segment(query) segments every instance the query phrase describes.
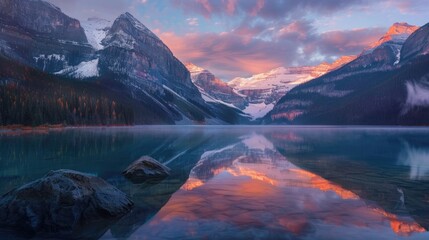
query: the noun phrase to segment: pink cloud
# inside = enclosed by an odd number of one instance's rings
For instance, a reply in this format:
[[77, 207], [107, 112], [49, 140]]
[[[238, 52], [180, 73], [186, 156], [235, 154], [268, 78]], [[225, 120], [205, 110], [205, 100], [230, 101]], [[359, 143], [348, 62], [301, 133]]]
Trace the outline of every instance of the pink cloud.
[[371, 28], [367, 29], [360, 29], [341, 31], [332, 31], [321, 34], [318, 42], [316, 42], [320, 47], [322, 53], [338, 52], [336, 54], [344, 54], [348, 55], [352, 52], [356, 53], [362, 50], [367, 47], [372, 43], [378, 40], [382, 36], [385, 31], [385, 28]]
[[[301, 22], [292, 22], [280, 31], [280, 37], [271, 41], [251, 37], [254, 33], [252, 29], [242, 29], [230, 32], [218, 33], [189, 33], [181, 36], [171, 32], [162, 32], [158, 30], [155, 32], [170, 48], [175, 55], [183, 62], [191, 62], [204, 67], [210, 70], [219, 77], [226, 81], [238, 76], [246, 76], [267, 71], [280, 66], [289, 66], [294, 64], [305, 65], [311, 65], [319, 63], [311, 60], [314, 55], [321, 54], [327, 58], [338, 56], [358, 54], [371, 43], [379, 38], [385, 29], [360, 29], [348, 31], [336, 31], [319, 34], [315, 33], [309, 24]], [[302, 48], [302, 52], [297, 50]]]
[[[273, 49], [267, 44], [261, 41], [256, 41], [246, 42], [244, 38], [232, 33], [212, 34], [203, 34], [191, 33], [183, 36], [179, 36], [171, 32], [163, 32], [155, 31], [158, 35], [170, 48], [175, 55], [183, 62], [192, 62], [207, 68], [225, 80], [230, 80], [232, 77], [258, 73], [270, 70], [272, 68], [282, 65], [282, 61], [274, 55]], [[267, 53], [271, 51], [272, 57]]]
[[226, 0], [226, 9], [227, 13], [231, 15], [235, 13], [236, 8], [237, 0]]

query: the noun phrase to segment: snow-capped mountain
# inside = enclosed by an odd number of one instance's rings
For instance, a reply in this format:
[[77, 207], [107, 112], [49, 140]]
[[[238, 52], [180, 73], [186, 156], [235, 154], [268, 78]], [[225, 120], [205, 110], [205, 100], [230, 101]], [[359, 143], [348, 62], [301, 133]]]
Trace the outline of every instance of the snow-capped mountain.
[[282, 67], [274, 69], [268, 72], [255, 75], [249, 78], [236, 78], [227, 83], [217, 78], [209, 71], [191, 63], [185, 64], [190, 72], [193, 83], [197, 86], [203, 98], [207, 102], [213, 102], [222, 103], [229, 106], [234, 106], [240, 109], [254, 120], [265, 116], [268, 112], [272, 110], [276, 102], [289, 91], [296, 86], [303, 83], [320, 76], [349, 62], [355, 59], [357, 56], [343, 56], [331, 64], [327, 63], [323, 63], [317, 66], [292, 67], [286, 68]]
[[[403, 45], [409, 36], [419, 28], [418, 26], [409, 25], [408, 23], [394, 23], [382, 37], [377, 41], [373, 43], [366, 49], [362, 52], [361, 56], [372, 54], [375, 50], [379, 51], [384, 48], [386, 52], [383, 56], [379, 55], [379, 57], [384, 58], [389, 66], [393, 59], [386, 55], [392, 55], [389, 53], [393, 53], [394, 57], [394, 65], [398, 64], [400, 62], [401, 54], [401, 50]], [[369, 57], [373, 59], [373, 56]]]
[[199, 90], [203, 98], [207, 102], [223, 103], [224, 105], [236, 107], [240, 109], [244, 109], [248, 104], [244, 97], [234, 92], [233, 88], [232, 88], [225, 82], [221, 80], [214, 75], [209, 71], [203, 68], [197, 66], [191, 63], [187, 63], [186, 66], [190, 72], [192, 81]]
[[108, 85], [115, 85], [119, 83], [132, 98], [142, 101], [151, 106], [155, 111], [160, 112], [173, 122], [182, 124], [203, 123], [222, 124], [239, 122], [243, 118], [238, 109], [232, 109], [228, 106], [220, 106], [216, 104], [210, 104], [204, 101], [198, 89], [191, 80], [190, 74], [186, 67], [176, 58], [170, 50], [156, 35], [129, 13], [124, 13], [117, 18], [107, 32], [105, 37], [101, 42], [102, 49], [97, 52], [99, 76], [106, 81], [102, 81]]
[[382, 37], [377, 41], [373, 43], [369, 46], [369, 49], [374, 49], [386, 42], [396, 42], [401, 43], [403, 44], [409, 36], [419, 28], [418, 26], [410, 25], [408, 23], [402, 22], [400, 23], [394, 23]]
[[298, 85], [318, 77], [343, 65], [355, 59], [355, 56], [344, 56], [331, 64], [327, 63], [323, 63], [317, 66], [291, 67], [286, 68], [282, 67], [274, 69], [268, 72], [255, 75], [249, 78], [236, 78], [227, 83], [228, 85], [233, 88], [235, 92], [244, 97], [249, 104], [243, 111], [255, 118], [259, 118], [265, 116], [274, 107], [275, 103], [289, 91]]
[[[113, 22], [101, 19], [91, 18], [81, 24], [78, 20], [68, 17], [57, 7], [45, 1], [39, 0], [0, 0], [0, 58], [8, 62], [15, 62], [31, 68], [36, 68], [45, 74], [55, 74], [54, 79], [74, 79], [83, 82], [72, 87], [85, 86], [89, 89], [87, 94], [95, 98], [99, 97], [98, 91], [106, 91], [108, 95], [115, 96], [115, 104], [128, 107], [124, 111], [129, 118], [124, 122], [145, 123], [194, 124], [192, 123], [213, 124], [238, 123], [245, 118], [238, 109], [228, 106], [209, 103], [203, 100], [199, 91], [191, 80], [189, 71], [173, 54], [170, 50], [156, 35], [129, 13], [122, 14]], [[20, 82], [20, 79], [13, 79], [13, 82]], [[72, 113], [66, 116], [73, 115], [75, 111], [71, 109]], [[108, 119], [103, 116], [98, 119]]]
[[[129, 13], [124, 13], [117, 18], [107, 33], [105, 38], [101, 42], [103, 48], [100, 52], [100, 65], [106, 71], [110, 71], [116, 74], [125, 75], [128, 79], [122, 81], [128, 81], [132, 78], [138, 83], [150, 85], [150, 82], [157, 82], [161, 85], [156, 87], [163, 89], [162, 84], [172, 85], [168, 82], [179, 82], [183, 85], [196, 90], [191, 81], [188, 72], [183, 64], [173, 56], [172, 52], [168, 48], [160, 39]], [[147, 87], [151, 90], [151, 85]]]
[[294, 88], [282, 98], [265, 118], [267, 122], [295, 124], [422, 124], [427, 120], [425, 111], [429, 106], [426, 100], [421, 98], [426, 94], [428, 74], [427, 67], [429, 59], [425, 54], [429, 47], [429, 24], [415, 31], [416, 27], [403, 23], [395, 23], [377, 43], [373, 44], [356, 59], [340, 68], [320, 77]]
[[109, 30], [112, 25], [112, 22], [108, 20], [99, 18], [89, 18], [85, 21], [82, 21], [81, 23], [84, 30], [89, 43], [90, 44], [92, 45], [94, 49], [99, 50], [103, 49], [104, 47], [101, 43], [102, 41], [106, 36]]
[[78, 64], [89, 59], [93, 53], [93, 49], [88, 43], [85, 33], [78, 20], [67, 16], [57, 7], [45, 1], [39, 0], [0, 0], [0, 47], [1, 53], [9, 58], [21, 63], [37, 68], [43, 71], [53, 73]]

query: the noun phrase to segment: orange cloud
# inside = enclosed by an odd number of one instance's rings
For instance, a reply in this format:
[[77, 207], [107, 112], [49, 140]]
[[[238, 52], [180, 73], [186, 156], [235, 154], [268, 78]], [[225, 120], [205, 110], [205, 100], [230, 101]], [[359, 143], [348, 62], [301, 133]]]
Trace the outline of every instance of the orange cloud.
[[282, 61], [276, 58], [274, 54], [271, 57], [266, 53], [273, 50], [268, 44], [261, 42], [246, 42], [246, 40], [238, 35], [232, 33], [210, 34], [204, 34], [190, 33], [183, 36], [179, 36], [171, 32], [161, 32], [155, 29], [155, 32], [166, 44], [179, 59], [183, 62], [192, 62], [209, 69], [217, 75], [225, 80], [229, 80], [237, 76], [260, 73], [282, 65]]

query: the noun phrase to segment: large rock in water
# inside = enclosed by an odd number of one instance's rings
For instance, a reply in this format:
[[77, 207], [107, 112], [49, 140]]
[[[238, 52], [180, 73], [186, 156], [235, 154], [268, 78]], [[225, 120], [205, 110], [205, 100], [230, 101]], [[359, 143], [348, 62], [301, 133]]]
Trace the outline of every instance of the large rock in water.
[[163, 178], [169, 176], [170, 169], [149, 156], [144, 156], [132, 163], [128, 168], [123, 171], [123, 175], [135, 183], [139, 183], [143, 182], [148, 179], [159, 178]]
[[[85, 228], [103, 225], [103, 221], [110, 222], [124, 215], [130, 211], [134, 203], [122, 192], [102, 179], [97, 177], [70, 170], [58, 170], [49, 172], [46, 176], [7, 193], [0, 200], [0, 226], [5, 227], [12, 228], [33, 233], [55, 233], [57, 236], [63, 234], [69, 234], [74, 237], [79, 237], [82, 232], [85, 232]], [[91, 234], [95, 230], [91, 229]]]

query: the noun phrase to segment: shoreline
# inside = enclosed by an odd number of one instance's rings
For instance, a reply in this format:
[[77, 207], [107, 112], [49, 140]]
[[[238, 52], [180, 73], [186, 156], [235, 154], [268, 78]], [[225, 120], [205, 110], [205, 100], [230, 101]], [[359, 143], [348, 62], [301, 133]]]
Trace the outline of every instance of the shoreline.
[[28, 126], [16, 124], [11, 125], [1, 126], [0, 127], [0, 134], [5, 133], [11, 135], [30, 134], [37, 133], [42, 134], [46, 134], [50, 132], [51, 131], [62, 131], [67, 129], [82, 128], [82, 129], [87, 128], [98, 128], [121, 127], [132, 127], [135, 125], [75, 125], [53, 124], [47, 124], [36, 126]]
[[59, 131], [67, 129], [75, 129], [98, 128], [111, 128], [144, 127], [195, 127], [199, 128], [210, 127], [230, 127], [259, 128], [271, 127], [274, 128], [313, 128], [336, 129], [340, 128], [343, 129], [408, 129], [410, 128], [415, 129], [425, 129], [429, 128], [429, 126], [413, 125], [275, 125], [245, 125], [247, 124], [239, 125], [241, 124], [233, 125], [201, 125], [197, 124], [193, 125], [168, 125], [158, 124], [136, 125], [125, 125], [121, 124], [107, 125], [76, 125], [52, 124], [47, 124], [36, 126], [30, 126], [15, 124], [12, 125], [0, 126], [0, 132], [31, 132], [46, 131], [55, 130]]

